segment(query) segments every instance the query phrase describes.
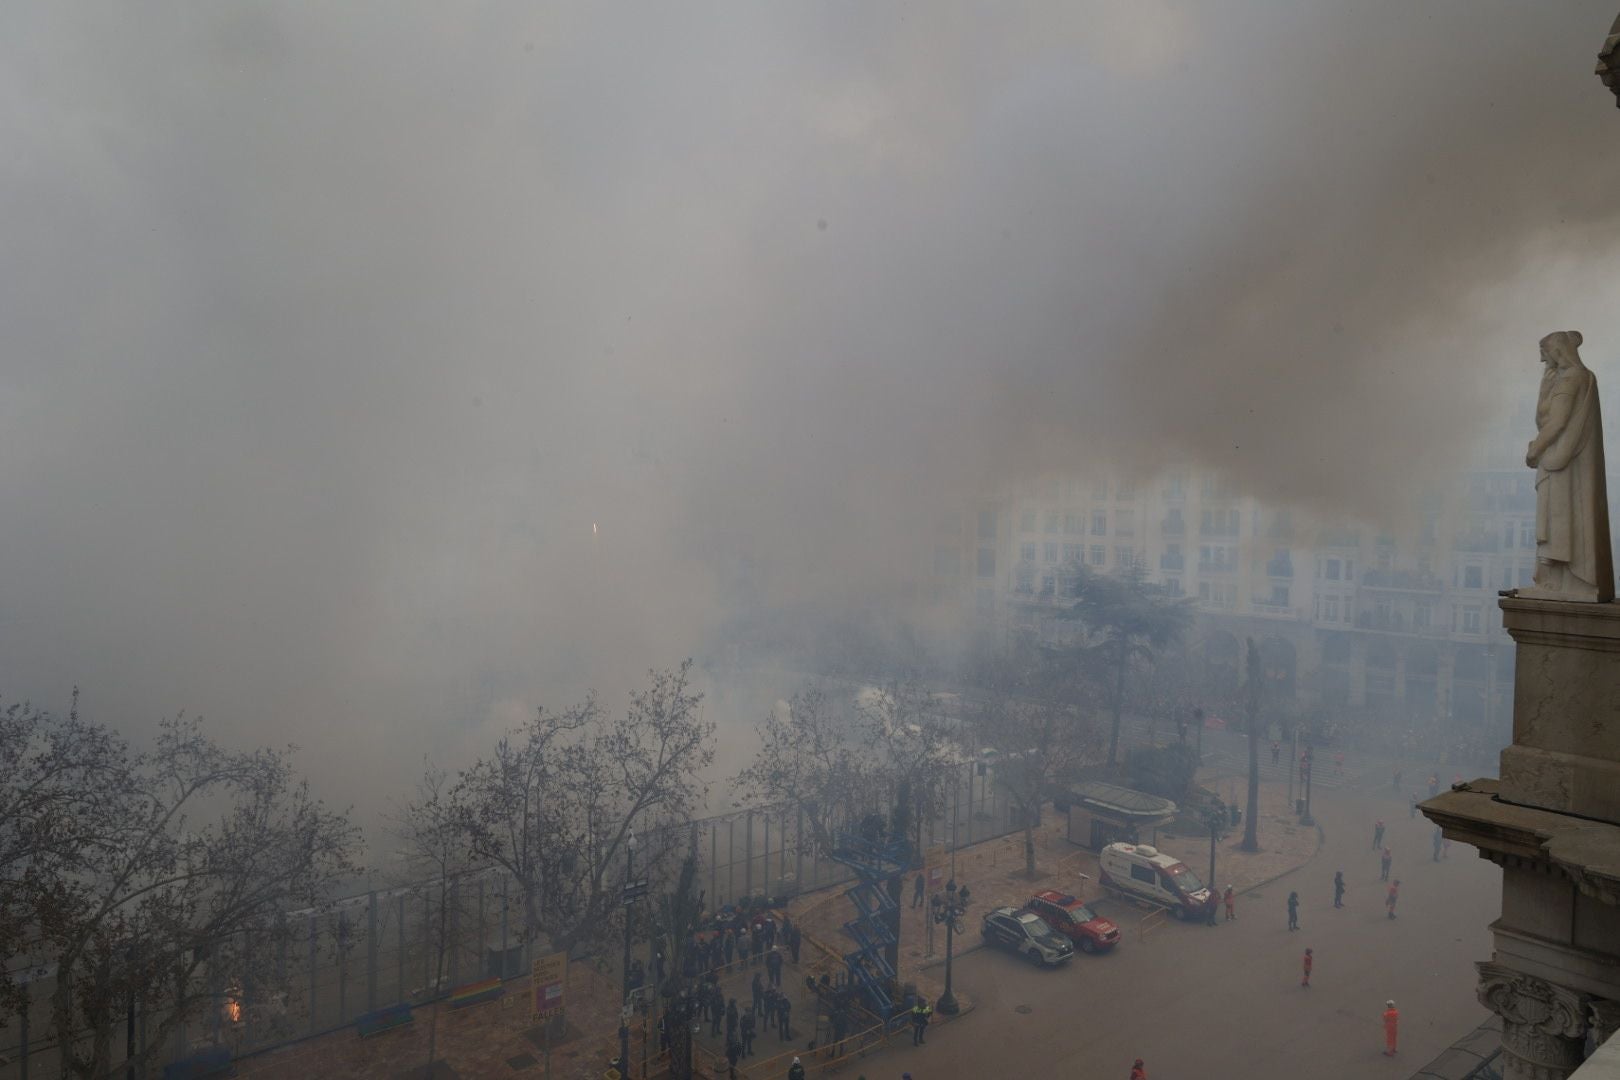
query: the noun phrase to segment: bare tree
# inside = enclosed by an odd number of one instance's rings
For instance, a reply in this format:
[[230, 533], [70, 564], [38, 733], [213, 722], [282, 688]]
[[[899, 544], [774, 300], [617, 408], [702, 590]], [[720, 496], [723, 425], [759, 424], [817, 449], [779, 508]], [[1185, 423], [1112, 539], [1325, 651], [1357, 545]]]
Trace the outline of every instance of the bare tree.
[[130, 766], [129, 748], [108, 731], [79, 717], [77, 688], [66, 720], [35, 709], [27, 703], [14, 703], [0, 713], [0, 954], [9, 961], [0, 967], [0, 1025], [27, 1006], [12, 965], [37, 973], [47, 963], [35, 905], [54, 891], [57, 882], [78, 872], [86, 850], [101, 834], [100, 812], [108, 792], [118, 790]]
[[1037, 875], [1034, 830], [1039, 825], [1044, 802], [1084, 765], [1099, 758], [1103, 739], [1093, 715], [1079, 704], [1074, 693], [1062, 694], [1060, 687], [1032, 672], [1033, 677], [1011, 685], [1003, 684], [987, 697], [976, 719], [975, 730], [982, 745], [996, 751], [995, 784], [1008, 796], [1024, 824], [1025, 874], [1032, 878]]
[[[425, 900], [433, 968], [431, 991], [436, 997], [444, 986], [448, 956], [459, 944], [454, 938], [465, 912], [459, 887], [478, 868], [457, 810], [451, 799], [446, 771], [428, 762], [413, 798], [394, 815], [390, 831], [400, 847], [402, 877], [411, 883]], [[437, 1027], [440, 1009], [435, 1007], [428, 1026], [428, 1042], [425, 1069], [430, 1076], [436, 1059]]]
[[902, 799], [899, 817], [905, 821], [915, 851], [920, 853], [923, 822], [943, 811], [948, 779], [961, 754], [959, 736], [936, 699], [915, 680], [904, 682], [892, 682], [858, 705], [859, 719], [878, 780], [885, 781]]
[[764, 804], [790, 808], [802, 814], [818, 846], [831, 846], [837, 818], [864, 794], [871, 775], [848, 718], [837, 711], [821, 689], [811, 685], [793, 696], [786, 709], [774, 708], [754, 727], [761, 743], [753, 761], [733, 780], [738, 793]]
[[65, 724], [37, 721], [38, 756], [20, 755], [34, 765], [0, 779], [5, 805], [34, 807], [55, 776], [94, 777], [94, 786], [76, 799], [57, 798], [49, 815], [26, 813], [14, 825], [35, 834], [10, 837], [11, 851], [25, 853], [26, 871], [14, 882], [32, 908], [25, 928], [28, 954], [54, 968], [49, 1023], [64, 1075], [102, 1078], [118, 1060], [112, 1044], [115, 1021], [139, 1008], [159, 1018], [140, 1065], [152, 1065], [174, 1029], [217, 1006], [220, 990], [247, 980], [269, 981], [261, 967], [285, 910], [294, 905], [315, 903], [352, 870], [358, 835], [344, 814], [327, 810], [291, 772], [290, 751], [230, 752], [213, 743], [194, 719], [165, 721], [151, 750], [137, 753], [105, 727], [79, 719], [76, 709]]
[[[601, 944], [620, 910], [618, 903], [631, 828], [655, 816], [669, 824], [688, 821], [708, 790], [701, 776], [714, 759], [714, 728], [698, 712], [702, 695], [690, 690], [690, 659], [675, 670], [649, 672], [649, 688], [634, 693], [625, 714], [609, 719], [593, 698], [561, 715], [544, 713], [500, 742], [492, 758], [479, 761], [458, 778], [453, 796], [473, 854], [507, 869], [518, 882], [524, 898], [526, 940], [546, 934], [557, 948]], [[650, 843], [671, 844], [678, 829], [643, 830], [637, 856], [653, 866], [669, 852]]]
[[1259, 753], [1259, 723], [1263, 687], [1260, 657], [1253, 638], [1246, 640], [1246, 671], [1245, 708], [1248, 743], [1248, 777], [1246, 821], [1242, 850], [1252, 852], [1258, 851]]

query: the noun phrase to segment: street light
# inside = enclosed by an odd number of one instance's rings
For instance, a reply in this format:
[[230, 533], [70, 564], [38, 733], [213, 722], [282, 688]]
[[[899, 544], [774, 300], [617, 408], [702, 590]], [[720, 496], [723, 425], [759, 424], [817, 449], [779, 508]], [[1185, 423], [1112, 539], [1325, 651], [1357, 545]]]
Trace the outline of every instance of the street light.
[[1216, 892], [1216, 856], [1217, 840], [1223, 823], [1224, 813], [1218, 802], [1209, 812], [1207, 821], [1210, 831], [1210, 863], [1208, 887], [1210, 895], [1207, 920], [1209, 925], [1214, 926], [1216, 922], [1215, 910], [1217, 905]]
[[[624, 1076], [629, 1076], [629, 1029], [630, 977], [633, 900], [627, 895], [624, 900], [624, 929], [622, 975], [622, 995], [621, 1022], [619, 1030], [619, 1047], [618, 1068]], [[635, 847], [635, 836], [632, 826], [628, 831], [626, 847], [626, 893], [634, 884], [633, 862]]]
[[1315, 824], [1311, 812], [1311, 802], [1313, 759], [1312, 750], [1308, 742], [1305, 752], [1304, 763], [1304, 813], [1300, 821], [1301, 825], [1309, 827]]
[[946, 924], [946, 970], [944, 991], [937, 1003], [938, 1010], [945, 1015], [955, 1015], [960, 1011], [952, 989], [952, 977], [953, 941], [956, 923], [965, 913], [970, 900], [970, 890], [964, 886], [958, 889], [953, 877], [947, 884], [945, 895], [934, 894], [932, 902], [932, 915], [934, 922]]

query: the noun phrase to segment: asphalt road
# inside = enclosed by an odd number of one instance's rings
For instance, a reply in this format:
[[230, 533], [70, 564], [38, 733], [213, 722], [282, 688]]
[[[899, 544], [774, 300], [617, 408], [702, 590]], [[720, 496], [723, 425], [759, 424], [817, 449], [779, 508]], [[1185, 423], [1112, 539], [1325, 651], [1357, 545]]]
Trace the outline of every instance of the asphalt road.
[[[1326, 843], [1311, 864], [1239, 898], [1236, 921], [1213, 927], [1167, 922], [1139, 941], [1137, 910], [1108, 900], [1097, 906], [1126, 927], [1126, 940], [1112, 956], [1076, 958], [1063, 969], [1042, 971], [1007, 953], [980, 948], [955, 964], [956, 986], [978, 1002], [975, 1011], [958, 1023], [936, 1027], [920, 1049], [899, 1038], [893, 1048], [846, 1071], [879, 1080], [964, 1078], [1071, 1077], [1125, 1079], [1135, 1056], [1144, 1057], [1152, 1080], [1285, 1080], [1408, 1076], [1488, 1015], [1475, 999], [1473, 962], [1491, 955], [1487, 925], [1500, 911], [1500, 870], [1456, 844], [1445, 862], [1431, 862], [1433, 826], [1423, 818], [1409, 819], [1405, 798], [1384, 791], [1324, 790], [1313, 806]], [[1378, 857], [1371, 847], [1371, 823], [1383, 816], [1401, 893], [1397, 920], [1387, 920]], [[1391, 996], [1401, 1009], [1400, 1054], [1384, 1058], [1380, 1013]], [[1301, 897], [1299, 932], [1286, 930], [1286, 896], [1297, 888]], [[1349, 886], [1343, 910], [1332, 907], [1332, 878], [1341, 868]], [[1307, 946], [1316, 954], [1311, 989], [1300, 987], [1301, 956]]]

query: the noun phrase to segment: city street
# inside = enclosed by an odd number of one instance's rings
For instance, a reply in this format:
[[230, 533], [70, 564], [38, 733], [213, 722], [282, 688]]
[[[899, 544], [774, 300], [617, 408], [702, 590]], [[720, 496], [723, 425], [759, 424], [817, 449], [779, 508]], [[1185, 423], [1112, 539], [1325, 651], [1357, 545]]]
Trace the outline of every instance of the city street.
[[[957, 962], [956, 983], [978, 1003], [970, 1017], [933, 1031], [925, 1048], [897, 1044], [861, 1069], [870, 1077], [911, 1072], [915, 1080], [1040, 1076], [1125, 1077], [1134, 1057], [1143, 1056], [1153, 1079], [1258, 1080], [1408, 1075], [1488, 1016], [1475, 999], [1473, 962], [1490, 956], [1487, 925], [1499, 911], [1500, 872], [1465, 848], [1453, 847], [1448, 860], [1431, 862], [1433, 826], [1420, 816], [1409, 820], [1406, 800], [1386, 787], [1381, 791], [1319, 790], [1314, 809], [1326, 841], [1315, 861], [1238, 899], [1237, 920], [1214, 928], [1166, 922], [1140, 941], [1135, 928], [1142, 913], [1114, 900], [1096, 906], [1128, 929], [1125, 943], [1112, 957], [1079, 956], [1065, 969], [1044, 972], [998, 950], [979, 949]], [[1388, 827], [1385, 843], [1394, 851], [1393, 877], [1402, 881], [1396, 921], [1386, 919], [1378, 858], [1371, 847], [1373, 821], [1382, 816]], [[1381, 1009], [1392, 996], [1402, 1012], [1400, 1052], [1393, 1061], [1382, 1056]], [[1285, 902], [1290, 890], [1300, 891], [1300, 931], [1287, 931]], [[1342, 868], [1348, 887], [1343, 911], [1332, 908], [1332, 874]], [[1301, 955], [1307, 946], [1316, 954], [1311, 989], [1300, 987]]]

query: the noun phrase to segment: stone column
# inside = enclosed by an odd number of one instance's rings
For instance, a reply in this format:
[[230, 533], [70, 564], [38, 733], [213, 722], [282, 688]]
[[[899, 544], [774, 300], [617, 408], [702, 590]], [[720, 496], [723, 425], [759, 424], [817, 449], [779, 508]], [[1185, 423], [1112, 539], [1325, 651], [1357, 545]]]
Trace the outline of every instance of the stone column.
[[1479, 972], [1478, 999], [1503, 1020], [1503, 1080], [1564, 1080], [1579, 1067], [1584, 1058], [1589, 998], [1573, 991], [1494, 962], [1481, 962], [1477, 966]]

